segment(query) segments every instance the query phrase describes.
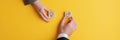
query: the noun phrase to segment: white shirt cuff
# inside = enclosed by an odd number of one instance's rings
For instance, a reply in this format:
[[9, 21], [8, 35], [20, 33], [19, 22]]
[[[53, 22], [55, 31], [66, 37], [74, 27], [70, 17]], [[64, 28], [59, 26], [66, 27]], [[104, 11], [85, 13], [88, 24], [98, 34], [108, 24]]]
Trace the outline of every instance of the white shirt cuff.
[[57, 38], [59, 38], [63, 37], [68, 38], [68, 35], [64, 33], [60, 33]]

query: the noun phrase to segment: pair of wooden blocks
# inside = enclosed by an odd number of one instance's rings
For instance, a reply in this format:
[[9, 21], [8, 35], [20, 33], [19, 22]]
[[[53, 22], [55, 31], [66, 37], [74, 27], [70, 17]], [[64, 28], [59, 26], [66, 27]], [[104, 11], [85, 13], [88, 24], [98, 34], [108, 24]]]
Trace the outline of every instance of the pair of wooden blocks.
[[[71, 16], [71, 12], [67, 11], [66, 11], [64, 15], [65, 18], [70, 18]], [[49, 17], [52, 18], [54, 17], [54, 12], [52, 11], [49, 12]]]
[[[64, 19], [65, 22], [64, 23], [65, 25], [69, 23], [71, 21], [72, 17], [70, 12], [68, 11], [67, 10], [64, 14], [65, 21]], [[54, 17], [54, 13], [52, 11], [48, 14], [50, 14], [49, 17], [52, 18]]]

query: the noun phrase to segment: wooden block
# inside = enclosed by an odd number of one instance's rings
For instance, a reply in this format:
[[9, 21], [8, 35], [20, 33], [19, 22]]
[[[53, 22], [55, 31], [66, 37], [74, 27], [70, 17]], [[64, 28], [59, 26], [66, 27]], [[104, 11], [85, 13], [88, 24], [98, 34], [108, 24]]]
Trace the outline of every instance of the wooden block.
[[50, 11], [48, 16], [50, 17], [48, 18], [53, 18], [54, 16], [54, 12], [52, 11]]
[[65, 12], [65, 17], [68, 18], [72, 17], [71, 16], [71, 13], [68, 11]]

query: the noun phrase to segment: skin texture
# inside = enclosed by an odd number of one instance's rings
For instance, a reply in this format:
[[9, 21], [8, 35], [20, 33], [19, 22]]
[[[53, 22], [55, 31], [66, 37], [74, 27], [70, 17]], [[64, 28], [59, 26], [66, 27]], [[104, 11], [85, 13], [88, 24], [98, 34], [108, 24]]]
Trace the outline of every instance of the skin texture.
[[77, 26], [76, 22], [75, 21], [72, 17], [70, 17], [70, 21], [66, 24], [65, 25], [66, 17], [64, 16], [60, 24], [59, 33], [65, 33], [69, 35], [69, 36], [73, 34], [72, 33], [76, 30]]
[[47, 13], [51, 11], [43, 5], [39, 0], [36, 0], [32, 5], [34, 6], [32, 7], [36, 7], [35, 8], [38, 12], [44, 21], [49, 22], [50, 19]]

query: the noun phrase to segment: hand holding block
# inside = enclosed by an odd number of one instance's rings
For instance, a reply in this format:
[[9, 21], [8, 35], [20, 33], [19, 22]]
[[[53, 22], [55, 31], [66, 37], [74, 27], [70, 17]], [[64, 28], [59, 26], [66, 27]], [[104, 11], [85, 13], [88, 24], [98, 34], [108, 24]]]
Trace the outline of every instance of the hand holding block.
[[65, 25], [69, 23], [71, 21], [72, 17], [70, 12], [66, 11], [64, 15], [65, 21], [64, 25], [65, 23]]

